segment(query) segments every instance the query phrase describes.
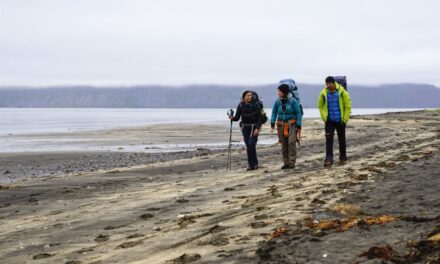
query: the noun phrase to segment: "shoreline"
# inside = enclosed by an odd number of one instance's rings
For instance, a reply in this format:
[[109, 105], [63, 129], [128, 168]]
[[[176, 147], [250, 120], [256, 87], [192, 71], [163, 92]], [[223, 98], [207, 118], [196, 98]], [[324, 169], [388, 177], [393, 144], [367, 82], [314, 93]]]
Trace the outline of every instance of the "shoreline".
[[[30, 178], [49, 177], [66, 174], [92, 172], [101, 169], [114, 169], [125, 167], [144, 165], [172, 159], [184, 159], [204, 155], [208, 152], [217, 153], [224, 151], [228, 144], [229, 122], [221, 123], [215, 122], [211, 124], [191, 124], [185, 123], [149, 125], [99, 130], [55, 133], [13, 135], [4, 136], [0, 137], [4, 145], [8, 143], [14, 146], [15, 151], [9, 152], [0, 152], [0, 183], [9, 183]], [[273, 134], [269, 133], [270, 129], [266, 123], [259, 139], [259, 147], [276, 144], [278, 138]], [[236, 122], [233, 127], [233, 148], [243, 148], [241, 132]], [[310, 123], [322, 122], [316, 118], [306, 118], [305, 122]], [[405, 111], [388, 114], [411, 113]], [[33, 151], [26, 151], [29, 147]], [[374, 118], [375, 114], [369, 117]]]
[[[280, 170], [282, 163], [279, 145], [258, 147], [261, 170], [246, 172], [246, 159], [244, 148], [233, 149], [233, 171], [225, 171], [226, 155], [225, 151], [181, 160], [171, 158], [163, 163], [113, 170], [100, 171], [49, 178], [37, 178], [0, 187], [0, 257], [6, 263], [132, 263], [285, 263], [285, 258], [292, 256], [305, 261], [307, 256], [325, 254], [315, 242], [325, 246], [331, 243], [335, 248], [322, 263], [343, 263], [348, 251], [351, 259], [370, 247], [359, 239], [360, 248], [350, 244], [356, 238], [352, 232], [360, 232], [361, 236], [382, 234], [376, 238], [391, 244], [400, 253], [400, 248], [392, 244], [394, 229], [423, 238], [433, 230], [433, 223], [420, 223], [415, 234], [410, 224], [399, 227], [394, 224], [371, 226], [372, 233], [356, 229], [334, 234], [329, 231], [316, 242], [314, 237], [300, 233], [276, 232], [281, 227], [293, 227], [309, 218], [321, 220], [337, 217], [330, 209], [341, 203], [359, 206], [368, 215], [397, 215], [399, 207], [403, 213], [412, 208], [427, 210], [426, 217], [438, 215], [438, 184], [438, 158], [440, 154], [440, 113], [423, 111], [365, 116], [355, 116], [347, 126], [349, 164], [326, 169], [322, 167], [325, 147], [323, 125], [319, 120], [306, 120], [303, 144], [298, 150], [297, 168], [290, 171]], [[303, 242], [307, 251], [289, 252], [289, 245], [298, 239]], [[261, 258], [264, 251], [272, 256], [271, 260]], [[416, 177], [419, 173], [423, 175], [422, 182]], [[337, 244], [332, 238], [339, 239]]]
[[[8, 140], [13, 139], [23, 141], [26, 147], [33, 146], [29, 141], [34, 141], [38, 143], [32, 151], [0, 152], [0, 183], [10, 183], [31, 178], [39, 178], [59, 176], [66, 174], [77, 174], [151, 164], [173, 160], [184, 159], [224, 152], [228, 146], [229, 134], [229, 122], [222, 124], [217, 123], [211, 124], [166, 124], [116, 129], [77, 132], [23, 135], [8, 136]], [[233, 149], [239, 149], [243, 148], [241, 132], [236, 122], [233, 127]], [[261, 145], [269, 145], [276, 142], [275, 136], [269, 133], [267, 125], [259, 140]], [[59, 151], [49, 151], [45, 150], [48, 146]]]

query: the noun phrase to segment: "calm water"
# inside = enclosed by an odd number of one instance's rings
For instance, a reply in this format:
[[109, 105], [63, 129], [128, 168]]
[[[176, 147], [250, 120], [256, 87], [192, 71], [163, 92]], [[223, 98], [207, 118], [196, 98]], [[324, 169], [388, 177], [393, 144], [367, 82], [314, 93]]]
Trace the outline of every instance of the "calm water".
[[[107, 128], [138, 126], [152, 124], [175, 123], [191, 123], [214, 122], [225, 121], [227, 109], [103, 109], [89, 108], [67, 109], [45, 108], [0, 108], [0, 135], [11, 134], [43, 133], [109, 129]], [[356, 115], [361, 114], [375, 114], [389, 112], [419, 110], [417, 109], [353, 109], [352, 114]], [[317, 109], [305, 109], [305, 118], [314, 118], [319, 117], [319, 113]]]

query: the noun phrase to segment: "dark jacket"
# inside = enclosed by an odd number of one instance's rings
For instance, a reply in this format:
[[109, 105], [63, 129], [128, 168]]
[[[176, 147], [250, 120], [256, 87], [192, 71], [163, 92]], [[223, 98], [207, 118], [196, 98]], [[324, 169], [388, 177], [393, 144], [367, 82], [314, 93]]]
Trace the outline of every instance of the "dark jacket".
[[248, 103], [241, 102], [237, 107], [236, 113], [233, 119], [231, 120], [235, 121], [239, 121], [241, 117], [241, 120], [242, 124], [247, 125], [254, 125], [254, 127], [260, 129], [261, 125], [261, 109], [258, 103], [254, 102]]

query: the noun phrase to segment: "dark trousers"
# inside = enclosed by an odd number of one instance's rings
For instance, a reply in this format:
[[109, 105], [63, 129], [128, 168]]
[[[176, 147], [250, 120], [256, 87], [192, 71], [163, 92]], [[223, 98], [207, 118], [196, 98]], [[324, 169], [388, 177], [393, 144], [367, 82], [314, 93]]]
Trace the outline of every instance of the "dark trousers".
[[255, 127], [251, 126], [243, 126], [242, 130], [244, 141], [246, 145], [247, 154], [249, 167], [254, 168], [259, 165], [258, 164], [257, 154], [256, 149], [256, 145], [258, 140], [258, 136], [254, 136], [253, 134], [255, 129]]
[[342, 160], [347, 160], [346, 149], [346, 141], [345, 132], [346, 126], [345, 124], [331, 121], [327, 121], [325, 125], [326, 139], [326, 160], [333, 161], [333, 144], [335, 131], [336, 129], [338, 137], [339, 145], [339, 159]]

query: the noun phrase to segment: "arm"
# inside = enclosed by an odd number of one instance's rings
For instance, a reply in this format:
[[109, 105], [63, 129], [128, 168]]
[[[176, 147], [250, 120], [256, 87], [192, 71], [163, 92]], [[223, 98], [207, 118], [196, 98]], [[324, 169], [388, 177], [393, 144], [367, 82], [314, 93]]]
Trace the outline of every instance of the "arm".
[[301, 110], [300, 106], [298, 102], [295, 98], [291, 98], [291, 105], [294, 111], [296, 116], [297, 126], [298, 129], [301, 129], [302, 121], [302, 117]]
[[346, 90], [343, 95], [344, 111], [343, 121], [345, 124], [349, 122], [352, 106], [350, 96], [348, 92]]
[[318, 100], [318, 104], [317, 102], [318, 109], [322, 109], [323, 108], [325, 103], [324, 100], [324, 99], [322, 91], [319, 95]]
[[242, 111], [241, 103], [238, 104], [240, 105], [238, 105], [235, 113], [235, 117], [234, 115], [231, 119], [230, 117], [231, 121], [239, 121], [241, 117]]
[[262, 115], [261, 110], [262, 112], [262, 110], [258, 104], [257, 105], [257, 113], [258, 111], [257, 118], [257, 122], [256, 127], [259, 131], [261, 129]]
[[322, 120], [325, 121], [326, 117], [325, 119], [325, 108], [324, 110], [325, 106], [325, 102], [326, 98], [325, 97], [324, 92], [321, 92], [319, 95], [318, 100], [318, 104], [317, 104], [320, 114]]
[[277, 119], [277, 113], [279, 106], [279, 100], [276, 100], [274, 104], [272, 109], [271, 122], [271, 128], [273, 129], [275, 127], [275, 123]]

